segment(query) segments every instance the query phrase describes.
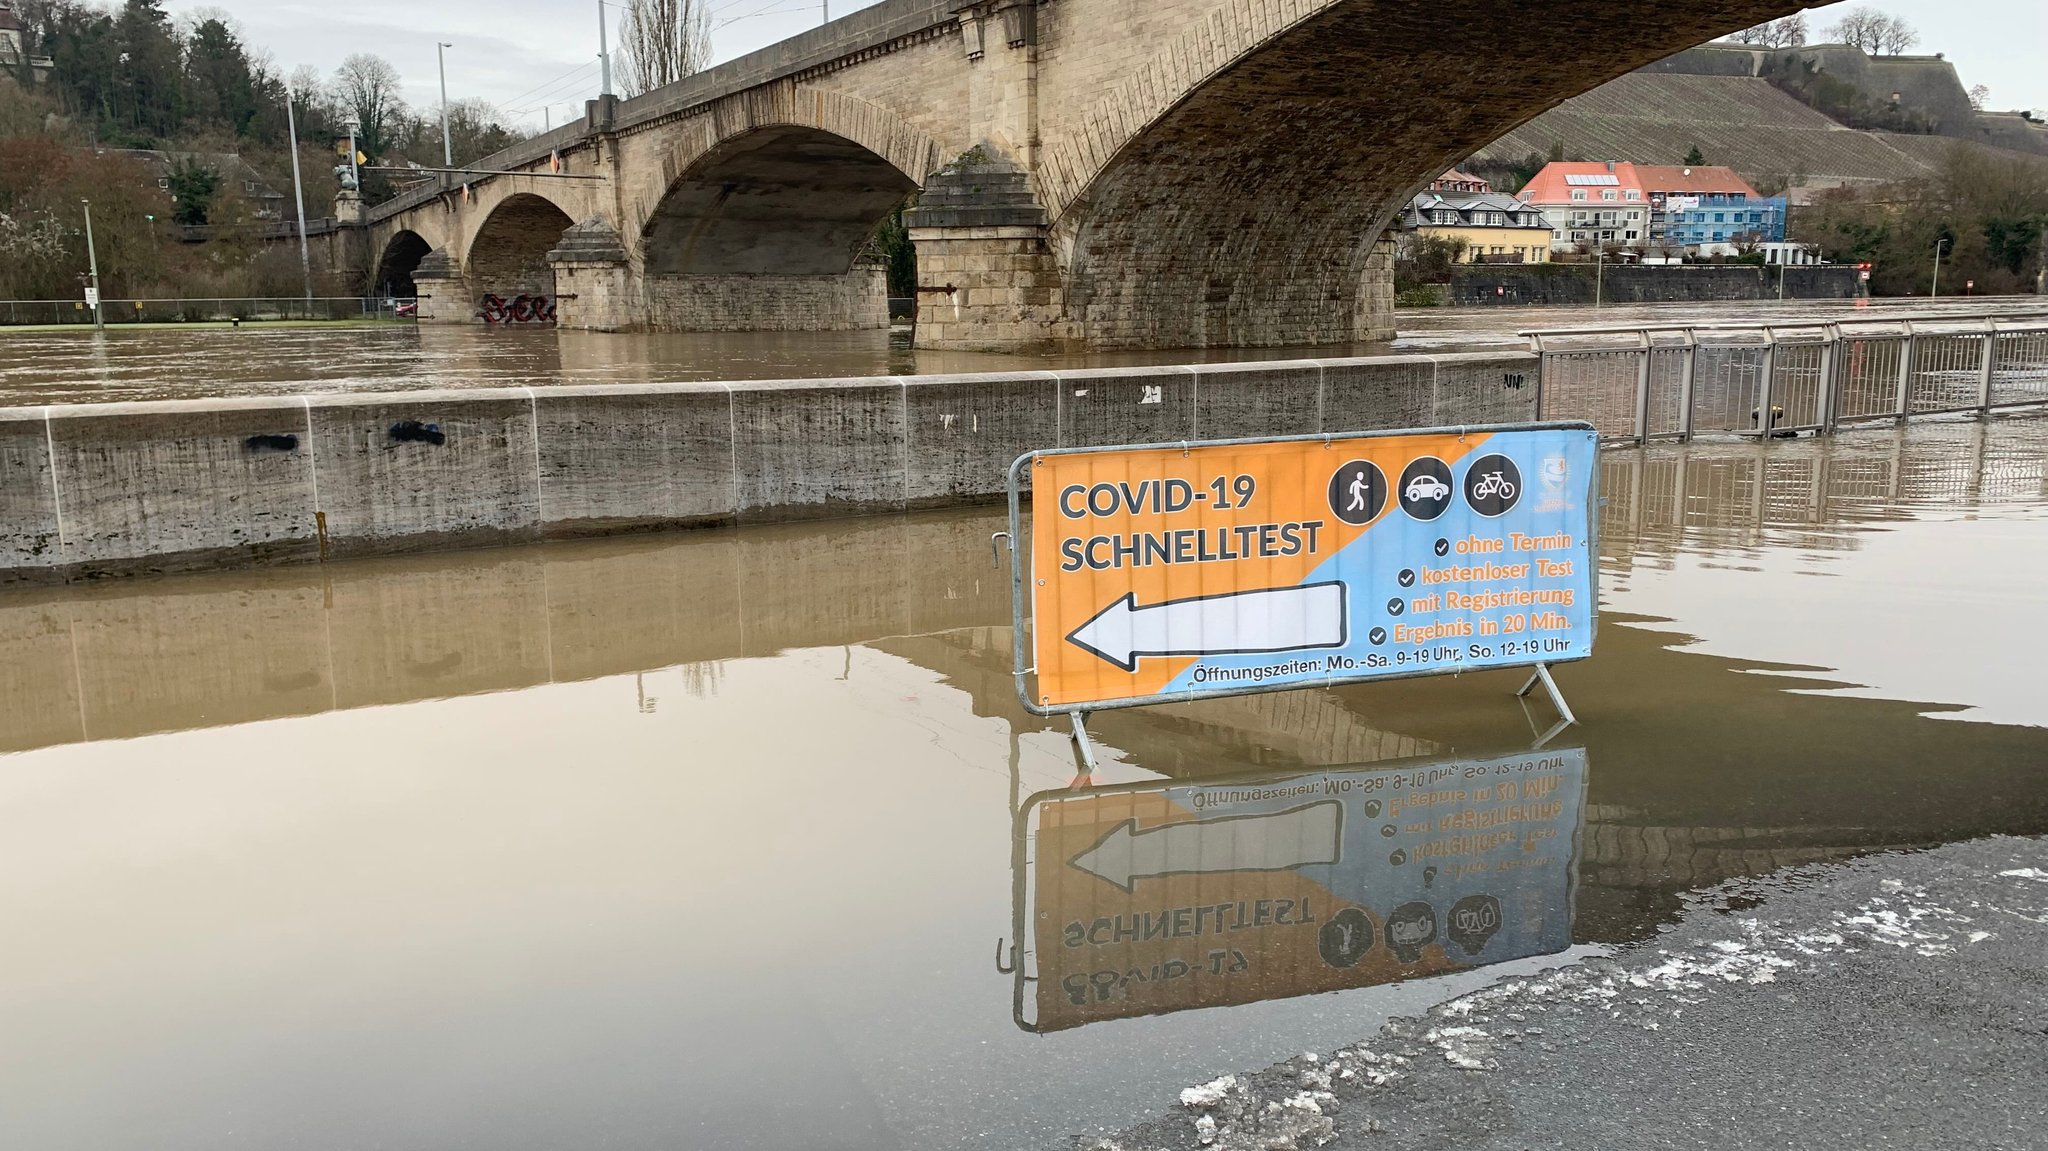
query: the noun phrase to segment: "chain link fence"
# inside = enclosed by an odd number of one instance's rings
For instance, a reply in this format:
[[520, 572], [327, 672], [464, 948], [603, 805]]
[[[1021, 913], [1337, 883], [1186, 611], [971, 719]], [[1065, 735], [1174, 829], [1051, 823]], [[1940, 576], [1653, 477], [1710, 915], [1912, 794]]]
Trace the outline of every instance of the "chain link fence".
[[[256, 321], [393, 319], [402, 301], [353, 297], [281, 298], [103, 299], [103, 315], [105, 324]], [[93, 310], [80, 300], [0, 300], [0, 326], [93, 324]]]

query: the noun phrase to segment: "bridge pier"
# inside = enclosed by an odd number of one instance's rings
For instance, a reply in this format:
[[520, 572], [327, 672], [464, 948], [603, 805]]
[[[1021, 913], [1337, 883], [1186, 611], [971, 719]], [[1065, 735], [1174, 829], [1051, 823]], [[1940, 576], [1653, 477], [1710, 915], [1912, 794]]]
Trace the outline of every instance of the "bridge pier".
[[1074, 336], [1073, 326], [1065, 321], [1061, 272], [1047, 242], [1047, 214], [1034, 198], [1027, 175], [1009, 162], [977, 156], [933, 175], [904, 221], [918, 258], [916, 347], [981, 351], [1027, 351], [1062, 345]]
[[546, 261], [553, 267], [557, 327], [616, 332], [640, 325], [627, 249], [618, 231], [600, 216], [593, 215], [563, 232], [557, 247], [546, 253]]
[[434, 249], [427, 254], [413, 271], [412, 277], [421, 301], [418, 318], [420, 323], [454, 324], [474, 322], [474, 308], [470, 286], [459, 265], [444, 249]]

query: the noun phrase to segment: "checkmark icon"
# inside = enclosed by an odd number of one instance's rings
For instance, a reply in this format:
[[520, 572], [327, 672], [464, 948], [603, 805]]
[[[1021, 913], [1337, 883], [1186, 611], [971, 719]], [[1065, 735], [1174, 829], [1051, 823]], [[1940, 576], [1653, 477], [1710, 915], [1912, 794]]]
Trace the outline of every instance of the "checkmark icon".
[[1372, 644], [1377, 646], [1383, 644], [1387, 638], [1387, 633], [1384, 628], [1374, 627], [1369, 633], [1369, 639]]
[[1435, 543], [1434, 548], [1435, 554], [1440, 557], [1446, 556], [1451, 548], [1448, 539], [1439, 538]]
[[1403, 600], [1397, 597], [1389, 600], [1387, 606], [1388, 615], [1399, 616], [1403, 613], [1405, 606]]
[[1405, 588], [1414, 586], [1416, 578], [1416, 572], [1412, 569], [1404, 569], [1399, 574], [1397, 578], [1400, 585]]

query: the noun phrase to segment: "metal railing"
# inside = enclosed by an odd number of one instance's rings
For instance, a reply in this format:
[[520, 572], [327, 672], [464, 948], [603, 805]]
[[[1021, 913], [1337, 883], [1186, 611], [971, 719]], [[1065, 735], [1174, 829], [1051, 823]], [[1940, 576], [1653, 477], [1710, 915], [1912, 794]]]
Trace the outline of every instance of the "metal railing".
[[[393, 318], [396, 301], [379, 298], [346, 297], [107, 299], [101, 301], [106, 324], [303, 320], [341, 320]], [[0, 300], [0, 326], [77, 324], [91, 326], [94, 312], [80, 300]]]
[[1635, 442], [1700, 435], [1767, 436], [1830, 432], [1843, 424], [2048, 403], [2048, 307], [2039, 311], [1973, 316], [1933, 315], [1717, 325], [1651, 325], [1523, 331], [1541, 358], [1539, 420], [1581, 419], [1591, 422], [1608, 442]]

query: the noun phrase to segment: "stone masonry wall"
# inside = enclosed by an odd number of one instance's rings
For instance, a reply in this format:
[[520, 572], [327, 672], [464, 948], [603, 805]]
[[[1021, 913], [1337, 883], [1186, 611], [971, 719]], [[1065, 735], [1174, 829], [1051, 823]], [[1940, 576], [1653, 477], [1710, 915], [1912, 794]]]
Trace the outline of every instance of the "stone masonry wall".
[[0, 583], [296, 562], [685, 527], [863, 514], [1000, 499], [1010, 462], [1033, 449], [1509, 422], [1534, 418], [1538, 361], [1527, 352], [918, 377], [492, 389], [0, 409]]
[[846, 275], [788, 276], [742, 274], [643, 278], [635, 324], [661, 331], [834, 331], [888, 327], [886, 271], [878, 265], [856, 264]]

